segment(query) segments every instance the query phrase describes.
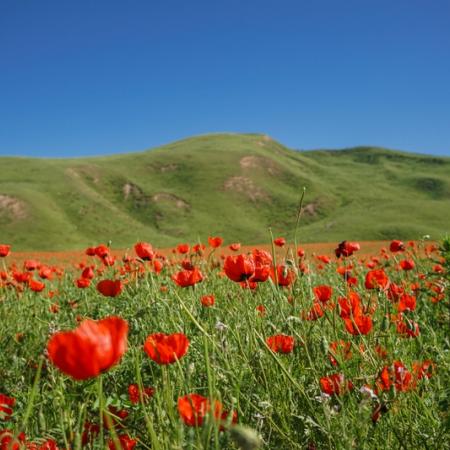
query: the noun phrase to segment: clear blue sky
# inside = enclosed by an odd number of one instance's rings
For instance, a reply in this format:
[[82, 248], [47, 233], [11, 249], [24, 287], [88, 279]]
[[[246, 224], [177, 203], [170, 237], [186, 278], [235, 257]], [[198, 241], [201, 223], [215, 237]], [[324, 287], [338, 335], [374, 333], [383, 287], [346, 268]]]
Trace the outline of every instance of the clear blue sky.
[[433, 154], [450, 155], [450, 0], [137, 0], [128, 1], [98, 0], [0, 0], [0, 155], [77, 156], [141, 150], [193, 135], [219, 131], [264, 132], [293, 148], [337, 148], [366, 144]]

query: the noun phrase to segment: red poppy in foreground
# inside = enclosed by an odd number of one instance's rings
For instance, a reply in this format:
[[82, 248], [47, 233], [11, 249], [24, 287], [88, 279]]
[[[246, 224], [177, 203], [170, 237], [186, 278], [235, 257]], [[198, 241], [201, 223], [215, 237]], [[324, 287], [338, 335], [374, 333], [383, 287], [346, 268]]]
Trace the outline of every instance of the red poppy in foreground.
[[183, 287], [187, 287], [195, 285], [203, 280], [203, 275], [199, 269], [194, 267], [192, 270], [184, 270], [172, 275], [172, 279], [178, 286]]
[[267, 344], [272, 351], [278, 353], [289, 353], [293, 351], [294, 347], [294, 339], [292, 336], [281, 334], [277, 335], [274, 335], [267, 338], [266, 341]]
[[144, 346], [144, 350], [149, 357], [158, 364], [165, 365], [173, 363], [183, 357], [187, 352], [189, 345], [189, 339], [182, 333], [169, 334], [169, 335], [162, 333], [156, 333], [147, 337]]
[[345, 319], [345, 326], [347, 331], [353, 335], [357, 336], [358, 335], [367, 335], [372, 329], [373, 325], [372, 318], [367, 315], [356, 315], [356, 316]]
[[5, 257], [9, 255], [10, 251], [10, 245], [2, 244], [0, 244], [0, 257]]
[[239, 282], [244, 281], [248, 279], [254, 274], [255, 270], [255, 263], [252, 257], [243, 254], [235, 256], [227, 256], [224, 263], [224, 271], [228, 278], [235, 282]]
[[127, 347], [128, 323], [120, 317], [113, 316], [97, 321], [88, 319], [83, 321], [75, 330], [55, 333], [50, 339], [47, 346], [48, 355], [52, 363], [64, 373], [77, 380], [83, 380], [95, 377], [117, 364], [125, 352]]
[[119, 295], [122, 291], [123, 289], [123, 285], [121, 281], [119, 280], [101, 280], [97, 285], [97, 290], [103, 295], [109, 297], [115, 297]]

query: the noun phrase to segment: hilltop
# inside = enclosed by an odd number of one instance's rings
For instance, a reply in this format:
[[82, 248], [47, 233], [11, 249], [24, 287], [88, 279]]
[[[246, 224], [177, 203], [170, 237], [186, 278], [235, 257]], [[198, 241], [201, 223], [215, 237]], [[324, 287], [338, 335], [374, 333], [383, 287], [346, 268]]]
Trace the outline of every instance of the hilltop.
[[427, 233], [437, 239], [450, 229], [450, 158], [435, 157], [368, 147], [339, 150], [293, 151], [267, 136], [259, 134], [215, 134], [190, 138], [147, 151], [103, 157], [68, 159], [0, 158], [0, 241], [12, 244], [16, 250], [51, 250], [78, 249], [111, 239], [115, 247], [128, 247], [138, 240], [149, 241], [160, 247], [173, 245], [182, 241], [205, 241], [209, 233], [222, 235], [229, 241], [241, 241], [247, 244], [266, 242], [269, 238], [268, 227], [272, 227], [274, 233], [292, 237], [296, 218], [296, 210], [303, 185], [307, 188], [304, 213], [299, 238], [305, 242], [323, 242], [347, 239], [368, 240], [397, 238], [416, 239]]

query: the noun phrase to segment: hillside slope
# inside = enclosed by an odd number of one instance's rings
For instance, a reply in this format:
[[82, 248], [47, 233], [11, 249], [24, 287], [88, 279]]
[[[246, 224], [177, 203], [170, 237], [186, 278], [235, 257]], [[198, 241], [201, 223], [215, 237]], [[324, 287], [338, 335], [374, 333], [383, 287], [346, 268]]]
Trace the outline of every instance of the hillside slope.
[[10, 243], [18, 250], [59, 250], [80, 248], [112, 239], [114, 247], [128, 247], [138, 240], [148, 240], [160, 247], [172, 245], [182, 241], [205, 241], [209, 234], [221, 234], [229, 241], [241, 241], [249, 244], [268, 241], [268, 226], [277, 234], [293, 235], [298, 201], [303, 185], [307, 188], [304, 213], [300, 236], [303, 241], [336, 241], [346, 239], [387, 239], [395, 237], [416, 239], [425, 234], [438, 238], [450, 229], [450, 158], [439, 158], [373, 148], [358, 148], [335, 151], [292, 151], [264, 135], [218, 134], [190, 138], [144, 152], [92, 158], [64, 159], [0, 158], [0, 241]]

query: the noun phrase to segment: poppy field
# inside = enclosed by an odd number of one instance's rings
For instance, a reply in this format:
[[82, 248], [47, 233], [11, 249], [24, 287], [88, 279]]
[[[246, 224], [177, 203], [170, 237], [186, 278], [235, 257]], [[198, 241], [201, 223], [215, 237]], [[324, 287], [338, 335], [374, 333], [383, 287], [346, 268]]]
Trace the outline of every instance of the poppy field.
[[206, 243], [181, 243], [164, 254], [148, 242], [139, 242], [120, 256], [105, 244], [88, 248], [74, 267], [47, 264], [31, 258], [14, 262], [14, 247], [0, 243], [0, 450], [21, 449], [245, 449], [442, 449], [450, 443], [449, 356], [449, 299], [450, 239], [437, 243], [394, 240], [370, 255], [358, 242], [342, 241], [326, 253], [311, 252], [296, 243], [273, 237], [269, 247], [241, 247], [240, 243], [226, 243], [220, 236], [210, 236]]

